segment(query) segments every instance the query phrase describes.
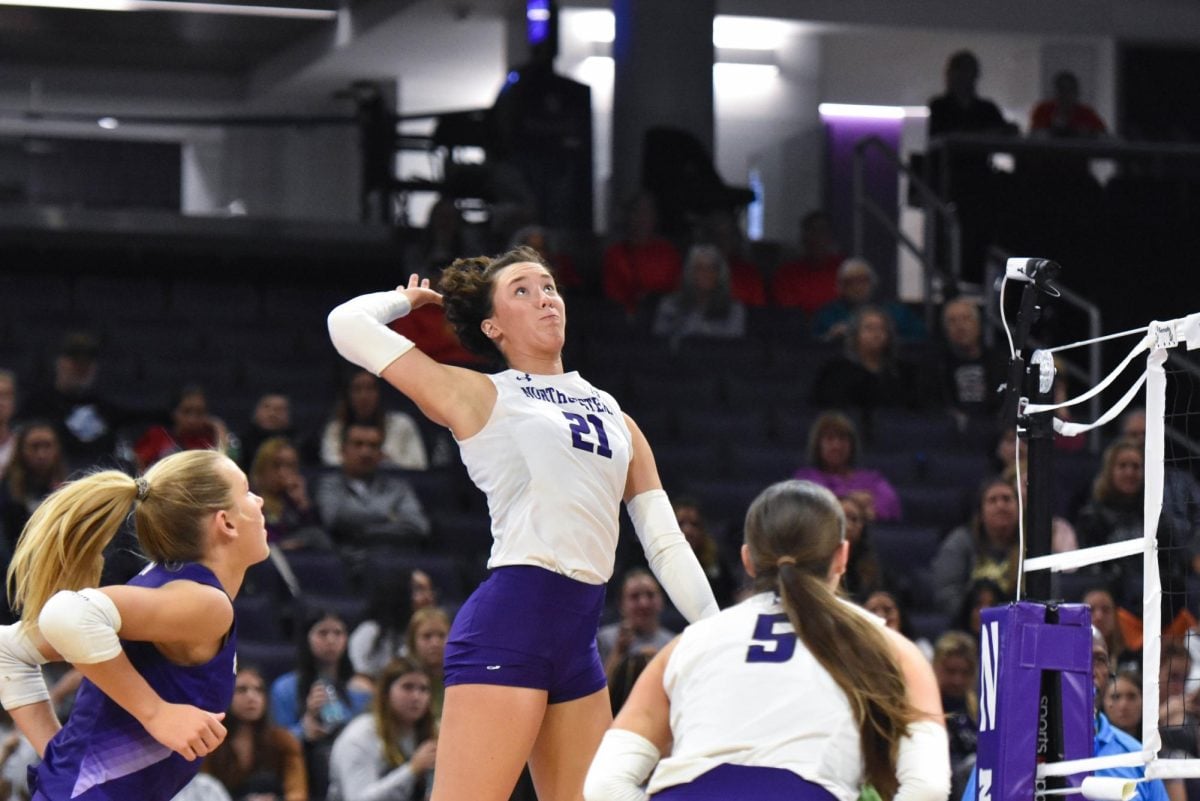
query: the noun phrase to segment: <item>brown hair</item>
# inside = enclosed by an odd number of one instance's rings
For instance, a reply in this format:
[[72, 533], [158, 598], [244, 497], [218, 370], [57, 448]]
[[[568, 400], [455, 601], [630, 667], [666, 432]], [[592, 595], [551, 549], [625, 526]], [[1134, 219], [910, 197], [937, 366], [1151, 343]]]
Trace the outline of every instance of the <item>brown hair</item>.
[[1109, 502], [1116, 499], [1117, 493], [1113, 486], [1112, 477], [1118, 457], [1125, 451], [1135, 452], [1143, 461], [1144, 470], [1144, 457], [1142, 447], [1137, 443], [1128, 439], [1120, 439], [1110, 445], [1103, 453], [1101, 467], [1098, 473], [1093, 486], [1093, 498], [1102, 503]]
[[440, 621], [449, 631], [450, 621], [448, 614], [440, 608], [435, 606], [430, 606], [416, 610], [412, 615], [407, 626], [405, 639], [408, 652], [416, 660], [417, 652], [416, 642], [417, 634], [422, 625], [431, 621]]
[[810, 465], [821, 470], [825, 469], [820, 457], [820, 441], [823, 436], [832, 433], [843, 434], [849, 437], [851, 442], [851, 451], [848, 462], [851, 465], [855, 465], [860, 448], [860, 444], [856, 426], [846, 414], [836, 411], [827, 411], [818, 416], [809, 429], [807, 448], [807, 454]]
[[60, 436], [54, 425], [46, 421], [38, 420], [28, 422], [18, 428], [11, 456], [6, 472], [6, 479], [11, 497], [16, 500], [29, 501], [28, 494], [36, 489], [30, 485], [31, 478], [23, 454], [27, 439], [35, 431], [49, 431], [53, 436], [58, 455], [55, 465], [51, 468], [48, 483], [50, 489], [54, 489], [66, 479], [67, 473]]
[[845, 693], [860, 730], [866, 780], [885, 798], [892, 798], [898, 786], [896, 771], [899, 743], [917, 714], [908, 701], [903, 673], [881, 628], [837, 597], [827, 584], [831, 563], [844, 538], [844, 519], [840, 504], [829, 490], [807, 481], [789, 480], [769, 486], [753, 501], [746, 516], [745, 539], [756, 574], [755, 586], [759, 591], [776, 591], [798, 638]]
[[[978, 647], [975, 638], [963, 631], [951, 630], [942, 634], [935, 642], [932, 663], [936, 665], [949, 658], [956, 657], [963, 659], [969, 664], [972, 676], [977, 676], [978, 663], [976, 654]], [[969, 685], [966, 694], [966, 709], [973, 720], [978, 718], [978, 698], [973, 685]]]
[[267, 492], [264, 483], [267, 473], [276, 458], [284, 451], [289, 449], [298, 453], [297, 448], [286, 437], [276, 436], [267, 439], [260, 444], [254, 456], [249, 478], [253, 491], [263, 498], [263, 511], [266, 518], [271, 521], [278, 520], [283, 511], [283, 494], [276, 492]]
[[382, 669], [377, 681], [377, 688], [373, 698], [372, 709], [376, 732], [381, 742], [383, 754], [389, 770], [404, 764], [409, 758], [399, 749], [400, 729], [390, 709], [389, 695], [391, 686], [403, 676], [416, 673], [426, 677], [430, 681], [431, 699], [425, 713], [414, 725], [417, 746], [433, 737], [435, 730], [432, 702], [432, 680], [424, 669], [413, 659], [405, 657], [396, 657]]
[[[38, 507], [23, 531], [8, 568], [7, 579], [10, 604], [14, 610], [20, 610], [23, 621], [35, 621], [45, 602], [56, 592], [97, 586], [103, 565], [103, 551], [120, 528], [133, 504], [136, 535], [145, 554], [156, 562], [195, 561], [203, 556], [206, 546], [205, 516], [233, 505], [232, 487], [216, 468], [228, 458], [214, 450], [191, 450], [174, 453], [152, 466], [138, 481], [119, 471], [107, 470], [91, 473], [56, 490]], [[143, 487], [139, 501], [139, 482]]]
[[503, 356], [493, 341], [482, 332], [480, 323], [493, 315], [493, 296], [495, 275], [502, 269], [510, 265], [529, 262], [543, 266], [553, 274], [553, 270], [536, 250], [526, 246], [519, 246], [499, 256], [458, 259], [443, 270], [438, 286], [442, 294], [446, 320], [450, 323], [463, 346], [471, 352], [489, 359], [503, 361]]

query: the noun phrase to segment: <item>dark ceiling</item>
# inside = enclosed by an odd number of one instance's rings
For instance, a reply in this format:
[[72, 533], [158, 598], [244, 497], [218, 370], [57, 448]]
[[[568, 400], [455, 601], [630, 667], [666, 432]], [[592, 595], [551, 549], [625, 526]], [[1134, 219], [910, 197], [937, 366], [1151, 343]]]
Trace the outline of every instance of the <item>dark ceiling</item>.
[[[309, 35], [333, 27], [336, 21], [225, 14], [160, 11], [93, 11], [0, 6], [0, 70], [6, 65], [62, 66], [72, 68], [121, 68], [199, 72], [235, 75], [243, 73]], [[270, 5], [329, 10], [336, 9], [336, 0], [261, 0], [219, 0], [224, 4], [244, 6]]]

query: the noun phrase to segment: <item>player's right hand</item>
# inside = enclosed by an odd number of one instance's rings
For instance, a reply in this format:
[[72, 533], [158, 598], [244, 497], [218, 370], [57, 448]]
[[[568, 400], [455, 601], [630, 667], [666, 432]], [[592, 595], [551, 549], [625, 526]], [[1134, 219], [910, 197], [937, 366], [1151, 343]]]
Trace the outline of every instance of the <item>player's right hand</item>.
[[442, 305], [443, 299], [442, 295], [430, 287], [430, 279], [421, 279], [418, 274], [414, 273], [409, 276], [408, 284], [397, 287], [397, 291], [404, 292], [408, 299], [413, 309], [432, 303]]
[[142, 723], [155, 740], [190, 761], [203, 757], [215, 750], [226, 737], [227, 731], [221, 722], [226, 713], [213, 713], [191, 705], [183, 704], [164, 703], [149, 720]]

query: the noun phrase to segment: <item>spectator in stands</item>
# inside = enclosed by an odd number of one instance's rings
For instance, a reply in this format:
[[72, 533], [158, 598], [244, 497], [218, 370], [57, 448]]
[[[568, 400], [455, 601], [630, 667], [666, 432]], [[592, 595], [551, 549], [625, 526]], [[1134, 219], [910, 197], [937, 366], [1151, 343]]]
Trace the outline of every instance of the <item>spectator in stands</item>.
[[812, 323], [814, 336], [825, 341], [835, 342], [842, 341], [850, 332], [852, 318], [858, 310], [874, 305], [886, 312], [892, 321], [896, 336], [903, 340], [923, 340], [926, 336], [924, 322], [904, 304], [894, 301], [884, 301], [877, 298], [878, 277], [873, 267], [865, 259], [851, 258], [842, 262], [837, 271], [837, 297], [817, 310]]
[[[942, 164], [939, 153], [929, 159], [931, 184], [938, 190], [945, 184], [948, 194], [943, 199], [956, 203], [962, 234], [962, 269], [964, 279], [977, 282], [982, 278], [986, 249], [992, 240], [995, 221], [994, 207], [997, 188], [988, 152], [952, 152], [946, 162], [950, 174], [944, 177], [937, 170]], [[960, 50], [949, 56], [945, 69], [945, 92], [929, 101], [928, 135], [931, 141], [956, 133], [990, 134], [1004, 136], [1016, 135], [1017, 127], [1005, 119], [996, 104], [977, 95], [980, 66], [978, 59], [970, 50]]]
[[1192, 668], [1191, 658], [1185, 645], [1176, 639], [1163, 637], [1161, 641], [1161, 651], [1159, 673], [1159, 717], [1160, 733], [1163, 737], [1163, 749], [1171, 755], [1186, 758], [1194, 758], [1200, 755], [1200, 745], [1197, 741], [1197, 731], [1200, 726], [1200, 719], [1197, 715], [1197, 694], [1188, 681]]
[[436, 722], [431, 709], [430, 677], [411, 659], [399, 658], [386, 665], [381, 674], [378, 691], [368, 711], [352, 720], [337, 737], [331, 752], [329, 801], [422, 801], [426, 799], [436, 756]]
[[867, 521], [880, 520], [899, 520], [902, 515], [900, 500], [896, 490], [880, 472], [872, 470], [854, 468], [860, 452], [860, 443], [856, 427], [849, 417], [839, 412], [825, 412], [816, 419], [809, 430], [807, 457], [810, 466], [799, 468], [794, 474], [794, 478], [812, 481], [826, 487], [839, 497], [851, 497], [858, 501], [865, 511]]
[[429, 466], [424, 443], [419, 427], [413, 417], [401, 411], [384, 409], [379, 379], [365, 370], [357, 369], [350, 374], [332, 415], [324, 429], [321, 446], [321, 460], [326, 466], [342, 465], [344, 435], [348, 424], [363, 423], [376, 427], [384, 433], [380, 465], [413, 470], [425, 470]]
[[739, 338], [745, 335], [745, 307], [731, 295], [729, 267], [719, 249], [713, 245], [695, 245], [689, 251], [680, 288], [659, 301], [653, 324], [653, 333], [670, 341], [674, 348], [684, 339], [695, 336], [725, 338]]
[[16, 390], [17, 382], [15, 372], [0, 368], [0, 481], [4, 478], [5, 472], [15, 450], [16, 436], [12, 423], [15, 414], [16, 402]]
[[[1144, 480], [1143, 457], [1141, 449], [1133, 442], [1119, 441], [1109, 446], [1102, 457], [1101, 469], [1094, 482], [1091, 499], [1077, 512], [1075, 524], [1080, 547], [1088, 547], [1141, 537], [1143, 533], [1143, 500]], [[1140, 575], [1141, 556], [1134, 556], [1090, 566], [1089, 570], [1111, 586], [1120, 586], [1124, 575]], [[1140, 605], [1140, 588], [1136, 598], [1123, 596], [1116, 600], [1122, 605], [1135, 602]], [[1170, 525], [1164, 506], [1163, 525]]]
[[849, 557], [843, 579], [843, 587], [847, 595], [855, 601], [862, 602], [875, 591], [884, 589], [885, 584], [883, 571], [870, 540], [869, 532], [870, 528], [867, 509], [860, 497], [846, 495], [839, 498], [845, 517], [845, 537], [850, 546]]
[[130, 413], [100, 396], [93, 387], [99, 371], [99, 342], [92, 334], [80, 332], [66, 335], [60, 344], [54, 366], [54, 380], [52, 386], [35, 390], [24, 398], [18, 416], [20, 420], [37, 419], [48, 420], [56, 426], [67, 463], [73, 468], [82, 468], [103, 463], [112, 467], [117, 430], [134, 419]]
[[412, 606], [414, 611], [430, 606], [435, 606], [438, 600], [437, 589], [428, 573], [419, 569], [413, 569], [411, 579], [411, 588]]
[[273, 723], [268, 712], [266, 687], [262, 674], [253, 666], [239, 665], [236, 673], [233, 698], [225, 721], [226, 739], [206, 757], [201, 770], [216, 777], [225, 787], [235, 801], [308, 801], [308, 787], [301, 745], [295, 736], [286, 729]]
[[913, 642], [927, 659], [933, 660], [933, 646], [926, 638], [916, 636], [911, 628], [906, 609], [897, 596], [885, 590], [877, 590], [869, 595], [863, 604], [863, 608], [884, 620], [886, 626], [902, 634]]
[[415, 610], [407, 626], [405, 641], [407, 656], [416, 662], [429, 677], [431, 694], [430, 705], [435, 723], [441, 721], [445, 690], [443, 669], [445, 648], [450, 626], [450, 619], [446, 612], [438, 607], [428, 606]]
[[176, 395], [170, 411], [171, 426], [153, 425], [138, 439], [134, 446], [139, 471], [143, 471], [170, 454], [185, 450], [227, 449], [229, 442], [228, 430], [220, 419], [209, 415], [205, 392], [200, 386], [192, 384], [183, 386]]
[[1123, 629], [1126, 624], [1140, 628], [1141, 624], [1140, 617], [1118, 607], [1111, 591], [1105, 586], [1098, 584], [1083, 595], [1082, 602], [1090, 607], [1092, 624], [1104, 637], [1110, 658], [1116, 666], [1129, 665], [1137, 665], [1140, 661], [1139, 648], [1130, 648], [1127, 644]]
[[633, 198], [627, 209], [626, 232], [624, 238], [608, 246], [603, 256], [602, 283], [604, 296], [623, 307], [631, 319], [645, 302], [655, 302], [661, 297], [677, 289], [682, 275], [682, 262], [678, 251], [672, 243], [658, 234], [658, 214], [656, 200], [652, 194], [644, 191]]
[[994, 427], [1002, 400], [998, 390], [1007, 378], [1007, 361], [1000, 352], [984, 346], [979, 305], [969, 298], [961, 297], [947, 302], [942, 309], [942, 334], [935, 371], [944, 402], [956, 416], [960, 429], [971, 427]]
[[677, 522], [688, 543], [691, 547], [705, 573], [718, 605], [723, 609], [733, 601], [734, 592], [740, 581], [736, 578], [733, 570], [722, 554], [718, 543], [708, 530], [706, 518], [698, 501], [686, 496], [676, 496], [672, 503]]
[[442, 196], [431, 207], [425, 227], [421, 229], [415, 242], [406, 248], [404, 256], [404, 272], [415, 272], [424, 277], [435, 279], [443, 268], [459, 257], [483, 250], [482, 238], [466, 224], [461, 213], [452, 197]]
[[13, 455], [0, 490], [0, 531], [3, 535], [2, 555], [6, 564], [26, 523], [43, 500], [67, 479], [67, 468], [57, 429], [49, 422], [32, 420], [24, 423], [17, 430]]
[[1137, 738], [1141, 738], [1143, 701], [1142, 690], [1142, 681], [1140, 673], [1136, 668], [1129, 667], [1118, 669], [1104, 701], [1103, 710], [1113, 726], [1131, 736]]
[[894, 328], [890, 316], [878, 307], [867, 306], [857, 310], [851, 318], [842, 353], [832, 357], [821, 366], [813, 386], [813, 400], [817, 405], [827, 407], [850, 407], [867, 410], [883, 407], [912, 407], [919, 401], [915, 367], [897, 356]]
[[978, 646], [975, 639], [967, 633], [959, 631], [949, 631], [942, 634], [935, 643], [932, 664], [942, 701], [950, 743], [951, 769], [956, 774], [976, 753], [978, 723], [978, 700], [975, 690], [977, 665], [976, 654]]
[[984, 609], [1002, 604], [1005, 600], [1005, 592], [997, 582], [985, 578], [976, 580], [971, 583], [953, 617], [952, 629], [965, 632], [974, 637], [978, 644], [982, 626], [980, 613]]
[[380, 472], [384, 434], [378, 426], [355, 422], [344, 427], [342, 435], [342, 464], [340, 473], [321, 476], [317, 491], [317, 504], [324, 526], [339, 547], [357, 547], [375, 545], [405, 545], [426, 538], [430, 531], [430, 523], [411, 484], [401, 477]]
[[518, 229], [513, 235], [508, 246], [510, 250], [522, 246], [527, 246], [539, 253], [553, 269], [557, 286], [565, 292], [582, 289], [584, 280], [578, 271], [570, 254], [555, 247], [552, 233], [541, 225], [531, 224]]
[[353, 669], [346, 653], [347, 637], [346, 623], [338, 613], [323, 609], [312, 609], [307, 611], [298, 629], [299, 638], [297, 668], [278, 677], [272, 684], [270, 694], [271, 717], [300, 741], [303, 746], [310, 796], [315, 799], [324, 798], [328, 784], [329, 756], [335, 736], [350, 719], [364, 710], [371, 699], [371, 689], [352, 681]]
[[994, 580], [1006, 595], [1015, 590], [1018, 565], [1018, 502], [1016, 489], [1010, 481], [997, 477], [985, 482], [980, 491], [978, 508], [971, 521], [953, 530], [942, 543], [932, 563], [932, 582], [938, 607], [947, 612], [958, 608], [972, 583], [979, 578]]
[[657, 581], [650, 572], [642, 568], [634, 568], [625, 574], [621, 583], [619, 607], [620, 621], [601, 627], [598, 632], [597, 641], [600, 657], [604, 664], [606, 673], [611, 673], [619, 662], [632, 653], [647, 651], [656, 652], [673, 639], [676, 633], [665, 628], [659, 623], [663, 608], [663, 596]]
[[1064, 138], [1094, 138], [1107, 133], [1107, 127], [1095, 110], [1090, 106], [1080, 101], [1080, 85], [1078, 77], [1072, 72], [1064, 70], [1056, 73], [1053, 79], [1054, 97], [1039, 102], [1031, 112], [1030, 134]]
[[269, 392], [260, 396], [255, 405], [249, 425], [238, 436], [238, 463], [248, 471], [254, 463], [258, 448], [267, 440], [274, 437], [281, 437], [294, 443], [298, 441], [297, 433], [291, 423], [290, 400], [286, 394], [275, 392]]
[[351, 633], [348, 643], [348, 653], [356, 674], [374, 681], [379, 673], [388, 662], [397, 657], [407, 655], [406, 639], [407, 627], [413, 612], [414, 570], [400, 569], [393, 573], [387, 584], [378, 581], [371, 589], [365, 618]]
[[773, 273], [771, 283], [771, 300], [776, 307], [797, 308], [810, 315], [838, 298], [837, 272], [846, 257], [834, 239], [831, 222], [827, 213], [817, 209], [804, 216], [800, 224], [800, 252], [797, 258], [780, 264]]
[[750, 259], [744, 238], [735, 212], [727, 207], [709, 212], [703, 219], [701, 241], [715, 246], [721, 253], [729, 267], [730, 289], [733, 298], [745, 307], [763, 307], [767, 303], [762, 268]]
[[315, 547], [320, 548], [333, 548], [331, 539], [321, 526], [321, 520], [307, 490], [307, 483], [301, 470], [298, 450], [284, 437], [273, 437], [264, 441], [258, 449], [250, 471], [250, 483], [254, 492], [262, 497], [269, 542], [287, 550]]

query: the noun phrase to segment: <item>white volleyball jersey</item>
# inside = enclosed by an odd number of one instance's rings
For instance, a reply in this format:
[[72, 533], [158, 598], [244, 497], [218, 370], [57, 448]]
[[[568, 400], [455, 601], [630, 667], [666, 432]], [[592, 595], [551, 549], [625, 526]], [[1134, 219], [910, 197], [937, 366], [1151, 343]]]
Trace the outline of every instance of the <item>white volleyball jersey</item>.
[[763, 593], [686, 627], [664, 670], [664, 688], [670, 701], [670, 724], [674, 742], [671, 754], [658, 763], [647, 788], [650, 794], [691, 781], [722, 764], [786, 769], [828, 790], [841, 801], [856, 801], [864, 780], [860, 733], [845, 693], [799, 640], [774, 593]]
[[499, 393], [492, 414], [481, 431], [459, 442], [462, 458], [472, 480], [487, 496], [494, 540], [488, 566], [536, 565], [590, 584], [604, 584], [612, 575], [618, 536], [619, 512], [631, 457], [632, 441], [625, 419], [612, 396], [592, 386], [575, 372], [547, 377], [510, 370], [490, 376]]

